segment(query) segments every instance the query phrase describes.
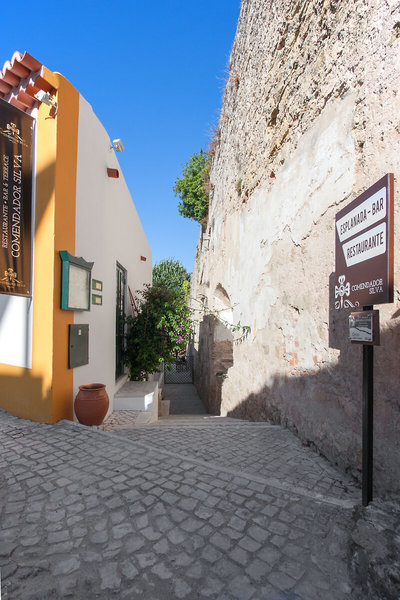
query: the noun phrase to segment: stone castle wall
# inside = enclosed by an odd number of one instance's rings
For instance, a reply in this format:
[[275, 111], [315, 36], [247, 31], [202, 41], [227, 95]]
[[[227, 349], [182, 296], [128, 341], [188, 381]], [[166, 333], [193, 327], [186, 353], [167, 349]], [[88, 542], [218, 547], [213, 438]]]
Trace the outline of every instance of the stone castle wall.
[[[362, 348], [348, 343], [348, 311], [334, 310], [334, 220], [337, 212], [389, 171], [395, 175], [395, 303], [380, 306], [381, 346], [375, 348], [375, 482], [380, 493], [400, 491], [400, 281], [399, 276], [400, 254], [398, 177], [400, 173], [400, 3], [396, 0], [280, 0], [244, 0], [229, 65], [229, 76], [214, 146], [209, 220], [199, 242], [200, 259], [195, 266], [192, 292], [212, 309], [231, 309], [233, 322], [251, 326], [251, 333], [243, 340], [238, 332], [221, 331], [207, 318], [198, 331], [196, 378], [202, 397], [215, 413], [255, 419], [270, 419], [288, 426], [338, 465], [357, 474], [361, 466]], [[220, 289], [224, 292], [222, 307]]]

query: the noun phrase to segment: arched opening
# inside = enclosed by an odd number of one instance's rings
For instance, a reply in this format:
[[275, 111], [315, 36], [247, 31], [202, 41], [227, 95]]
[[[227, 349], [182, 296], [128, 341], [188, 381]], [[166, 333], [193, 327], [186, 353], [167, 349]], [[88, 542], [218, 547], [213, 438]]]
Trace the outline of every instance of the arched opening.
[[218, 284], [212, 297], [212, 309], [214, 314], [205, 316], [200, 324], [198, 358], [195, 373], [195, 382], [201, 398], [210, 414], [220, 415], [223, 384], [233, 363], [233, 335], [230, 327], [233, 323], [233, 311], [230, 299], [228, 294], [221, 284]]

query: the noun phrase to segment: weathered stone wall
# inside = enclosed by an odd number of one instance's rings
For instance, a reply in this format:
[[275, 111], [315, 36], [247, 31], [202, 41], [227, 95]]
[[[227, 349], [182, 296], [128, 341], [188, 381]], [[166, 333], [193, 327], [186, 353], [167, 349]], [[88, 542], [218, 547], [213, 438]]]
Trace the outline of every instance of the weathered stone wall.
[[[343, 468], [358, 473], [361, 465], [361, 348], [348, 343], [347, 311], [334, 310], [334, 219], [338, 211], [387, 172], [395, 174], [395, 304], [381, 305], [381, 346], [375, 349], [375, 479], [378, 493], [400, 491], [400, 293], [399, 289], [400, 237], [398, 228], [400, 207], [397, 180], [400, 173], [400, 3], [396, 0], [279, 0], [242, 0], [241, 12], [229, 66], [229, 75], [217, 134], [211, 177], [210, 213], [207, 229], [200, 241], [200, 260], [193, 277], [196, 295], [205, 297], [210, 309], [218, 305], [217, 289], [223, 287], [233, 308], [233, 322], [251, 326], [251, 334], [244, 340], [233, 342], [233, 364], [224, 375], [220, 387], [220, 413], [256, 419], [271, 419], [289, 427]], [[207, 325], [207, 342], [198, 347], [197, 374], [204, 374], [201, 395], [212, 403], [217, 389], [214, 338]]]
[[[222, 393], [223, 384], [229, 370], [233, 364], [233, 337], [231, 331], [212, 316], [208, 315], [201, 322], [198, 332], [198, 342], [196, 346], [194, 355], [196, 364], [195, 375], [195, 381], [197, 389], [204, 402], [208, 413], [215, 415], [220, 415], [221, 411]], [[207, 357], [206, 361], [203, 357]]]

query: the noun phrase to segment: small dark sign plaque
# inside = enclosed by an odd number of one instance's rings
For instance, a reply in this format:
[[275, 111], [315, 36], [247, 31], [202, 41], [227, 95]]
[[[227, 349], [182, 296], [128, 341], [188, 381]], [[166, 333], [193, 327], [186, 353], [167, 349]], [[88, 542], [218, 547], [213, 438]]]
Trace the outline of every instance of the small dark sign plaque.
[[369, 305], [393, 302], [393, 174], [387, 174], [342, 210], [337, 213], [335, 226], [335, 309], [360, 307]]

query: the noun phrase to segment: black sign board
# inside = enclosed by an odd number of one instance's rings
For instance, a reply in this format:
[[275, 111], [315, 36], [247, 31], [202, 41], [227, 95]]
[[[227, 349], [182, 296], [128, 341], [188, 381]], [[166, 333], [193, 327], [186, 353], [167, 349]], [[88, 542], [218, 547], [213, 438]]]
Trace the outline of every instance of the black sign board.
[[31, 296], [31, 239], [32, 217], [32, 148], [34, 119], [10, 104], [0, 99], [0, 192], [1, 196], [0, 213], [1, 246], [0, 259], [0, 293], [25, 296]]
[[387, 174], [347, 206], [337, 213], [335, 226], [335, 309], [360, 307], [369, 305], [393, 302], [393, 174]]

